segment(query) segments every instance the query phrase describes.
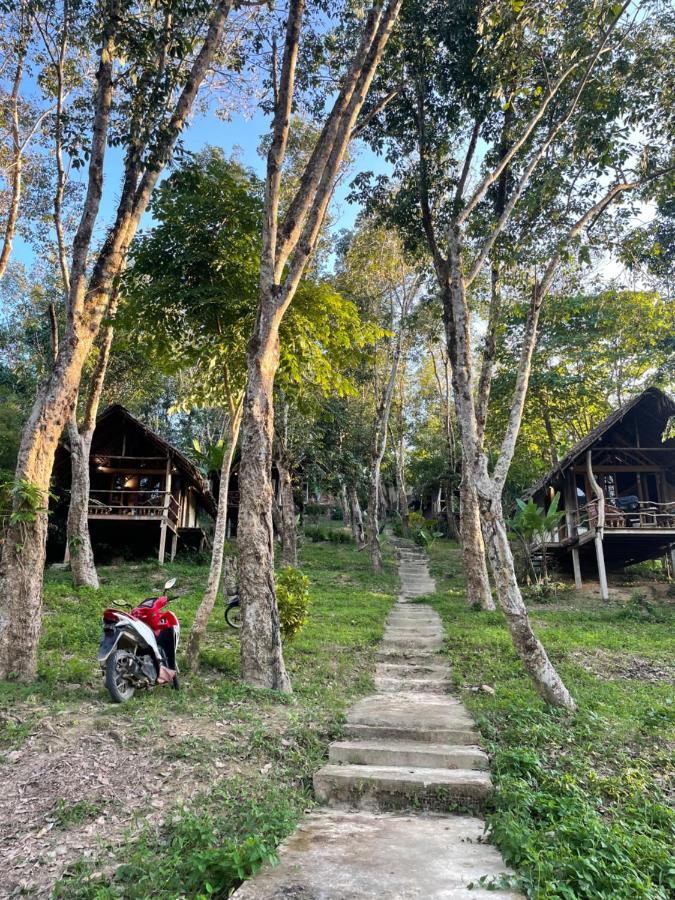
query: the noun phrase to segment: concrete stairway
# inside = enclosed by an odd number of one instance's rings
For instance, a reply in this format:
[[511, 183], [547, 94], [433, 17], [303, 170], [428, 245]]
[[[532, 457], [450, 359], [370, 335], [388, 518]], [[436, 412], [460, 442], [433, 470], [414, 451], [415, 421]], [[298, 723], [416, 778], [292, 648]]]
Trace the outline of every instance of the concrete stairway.
[[[496, 849], [479, 842], [483, 821], [465, 813], [479, 812], [492, 793], [487, 755], [480, 749], [473, 721], [460, 701], [449, 696], [450, 670], [438, 653], [445, 639], [442, 624], [433, 608], [410, 600], [435, 591], [435, 584], [428, 572], [425, 555], [409, 541], [397, 540], [401, 596], [388, 618], [375, 672], [376, 694], [359, 701], [348, 714], [343, 740], [330, 744], [328, 763], [314, 775], [315, 797], [331, 810], [313, 814], [283, 846], [280, 866], [262, 873], [235, 893], [238, 900], [356, 900], [360, 898], [438, 900], [457, 898], [516, 898], [518, 894], [500, 890], [468, 889], [468, 884], [505, 871]], [[458, 810], [464, 815], [447, 815]]]

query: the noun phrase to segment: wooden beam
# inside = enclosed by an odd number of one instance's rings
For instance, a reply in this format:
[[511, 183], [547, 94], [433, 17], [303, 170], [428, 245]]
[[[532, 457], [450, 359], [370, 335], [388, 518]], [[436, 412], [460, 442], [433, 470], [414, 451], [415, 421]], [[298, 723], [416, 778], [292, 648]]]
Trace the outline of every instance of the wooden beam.
[[[655, 465], [617, 465], [593, 465], [593, 471], [600, 473], [616, 473], [624, 472], [628, 473], [649, 472], [662, 472], [664, 467]], [[575, 466], [573, 471], [580, 473], [587, 472], [587, 466]]]

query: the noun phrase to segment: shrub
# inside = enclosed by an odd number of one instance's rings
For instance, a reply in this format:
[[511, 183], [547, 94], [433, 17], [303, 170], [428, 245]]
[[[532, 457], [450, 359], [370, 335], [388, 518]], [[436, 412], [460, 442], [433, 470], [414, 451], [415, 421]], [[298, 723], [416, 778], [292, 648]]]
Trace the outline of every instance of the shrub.
[[304, 529], [304, 534], [307, 539], [313, 543], [328, 542], [343, 544], [343, 543], [353, 543], [353, 538], [351, 534], [347, 529], [341, 528], [330, 528], [326, 526], [316, 525], [307, 525]]
[[309, 578], [300, 571], [291, 566], [281, 569], [276, 578], [276, 590], [282, 640], [289, 641], [295, 637], [306, 623], [308, 619], [309, 595]]
[[304, 535], [310, 542], [317, 543], [324, 542], [329, 540], [329, 529], [323, 526], [317, 525], [305, 525], [304, 530]]
[[523, 598], [526, 602], [543, 603], [554, 601], [569, 599], [574, 593], [574, 587], [570, 584], [563, 582], [553, 581], [549, 581], [521, 587], [521, 591]]
[[410, 511], [408, 515], [408, 524], [411, 531], [416, 532], [427, 527], [429, 523], [421, 513], [416, 511]]

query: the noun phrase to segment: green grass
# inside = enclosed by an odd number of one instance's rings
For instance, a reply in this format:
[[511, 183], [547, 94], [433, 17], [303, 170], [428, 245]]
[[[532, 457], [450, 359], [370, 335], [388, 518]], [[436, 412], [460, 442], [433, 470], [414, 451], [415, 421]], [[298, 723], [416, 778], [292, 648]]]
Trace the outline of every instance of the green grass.
[[[147, 747], [147, 754], [189, 767], [189, 779], [201, 788], [190, 801], [180, 801], [160, 819], [151, 814], [144, 828], [138, 824], [152, 811], [142, 805], [130, 815], [128, 836], [106, 842], [92, 857], [72, 863], [55, 889], [55, 896], [71, 898], [224, 897], [244, 878], [255, 872], [313, 803], [311, 781], [314, 771], [324, 763], [328, 743], [340, 734], [345, 713], [355, 698], [371, 689], [375, 650], [398, 584], [390, 553], [384, 575], [372, 576], [367, 555], [348, 544], [308, 545], [301, 552], [301, 566], [311, 580], [309, 622], [283, 652], [295, 692], [290, 696], [250, 689], [239, 681], [238, 637], [224, 624], [222, 603], [214, 611], [203, 646], [201, 671], [197, 677], [184, 677], [181, 692], [163, 689], [140, 694], [123, 707], [109, 703], [96, 662], [102, 608], [118, 602], [130, 604], [157, 593], [168, 576], [177, 576], [175, 608], [186, 636], [200, 600], [207, 571], [204, 565], [143, 563], [100, 568], [101, 591], [73, 590], [68, 573], [53, 570], [46, 573], [44, 628], [39, 651], [39, 681], [29, 686], [8, 682], [0, 684], [0, 722], [4, 722], [0, 754], [24, 746], [30, 735], [40, 730], [40, 719], [66, 709], [81, 728], [98, 733], [123, 731], [131, 745]], [[51, 818], [60, 830], [76, 827], [107, 811], [90, 798], [65, 799], [53, 797]], [[181, 734], [172, 739], [168, 733], [174, 722], [181, 722]]]
[[[549, 655], [580, 706], [573, 716], [547, 707], [535, 693], [514, 652], [501, 614], [469, 610], [463, 592], [459, 552], [443, 540], [429, 550], [439, 589], [432, 602], [445, 620], [454, 681], [475, 717], [491, 756], [497, 796], [487, 819], [491, 836], [518, 875], [514, 884], [533, 898], [602, 898], [608, 900], [664, 900], [675, 895], [675, 814], [667, 799], [672, 786], [675, 713], [672, 685], [662, 680], [619, 677], [616, 663], [638, 659], [646, 668], [672, 665], [675, 649], [672, 611], [662, 608], [652, 610], [653, 621], [635, 614], [630, 604], [602, 606], [571, 598], [569, 609], [531, 609], [531, 620]], [[495, 694], [479, 691], [482, 684], [494, 688]]]

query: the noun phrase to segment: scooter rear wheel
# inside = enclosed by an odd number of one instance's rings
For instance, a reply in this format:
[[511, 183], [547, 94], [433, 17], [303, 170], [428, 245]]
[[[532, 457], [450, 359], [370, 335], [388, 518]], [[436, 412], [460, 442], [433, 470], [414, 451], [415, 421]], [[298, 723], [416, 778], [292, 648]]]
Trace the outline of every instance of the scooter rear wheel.
[[116, 650], [111, 653], [106, 662], [105, 677], [105, 684], [110, 694], [113, 701], [117, 703], [123, 703], [129, 700], [134, 696], [135, 688], [130, 684], [124, 674], [128, 669], [127, 663], [131, 655], [128, 651], [122, 650]]
[[241, 610], [239, 600], [236, 600], [229, 603], [225, 611], [225, 620], [229, 626], [235, 629], [239, 629], [241, 626]]

